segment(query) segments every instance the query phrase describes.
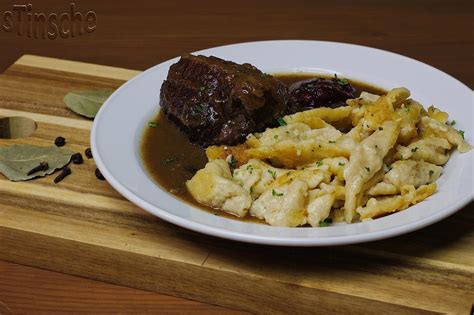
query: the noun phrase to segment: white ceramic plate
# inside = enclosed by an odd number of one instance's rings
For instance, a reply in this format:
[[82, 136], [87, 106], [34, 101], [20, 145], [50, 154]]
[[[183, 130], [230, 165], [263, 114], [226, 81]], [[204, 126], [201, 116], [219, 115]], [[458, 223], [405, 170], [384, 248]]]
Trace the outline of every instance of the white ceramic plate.
[[[326, 246], [365, 242], [395, 236], [425, 227], [454, 213], [473, 199], [473, 153], [462, 154], [454, 153], [438, 182], [438, 191], [426, 200], [404, 211], [371, 221], [352, 224], [337, 224], [323, 228], [284, 228], [237, 221], [213, 215], [185, 203], [159, 187], [145, 171], [139, 152], [140, 140], [147, 122], [158, 110], [160, 87], [167, 74], [170, 65], [176, 62], [176, 58], [160, 64], [135, 77], [116, 91], [103, 106], [95, 119], [91, 137], [92, 150], [97, 166], [110, 184], [125, 197], [148, 212], [177, 225], [206, 234], [239, 241], [265, 244], [295, 246]], [[464, 130], [468, 142], [473, 143], [473, 121], [472, 91], [454, 78], [430, 66], [406, 57], [377, 49], [341, 43], [314, 41], [263, 41], [224, 46], [200, 51], [195, 54], [212, 55], [239, 63], [249, 62], [266, 73], [295, 72], [327, 73], [371, 83], [387, 89], [403, 86], [412, 91], [412, 97], [426, 106], [433, 104], [449, 112], [451, 118], [457, 121], [456, 127]]]

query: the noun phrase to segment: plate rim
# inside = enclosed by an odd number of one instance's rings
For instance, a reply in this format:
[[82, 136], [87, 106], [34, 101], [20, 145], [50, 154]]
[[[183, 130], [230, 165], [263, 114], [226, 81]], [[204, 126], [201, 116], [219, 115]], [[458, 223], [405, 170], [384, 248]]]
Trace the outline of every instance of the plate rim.
[[[242, 232], [229, 231], [222, 228], [208, 225], [183, 218], [148, 202], [137, 196], [110, 173], [98, 151], [97, 138], [98, 123], [110, 99], [120, 90], [124, 89], [133, 81], [142, 77], [153, 71], [164, 63], [172, 62], [180, 57], [175, 57], [153, 66], [132, 78], [119, 87], [104, 104], [97, 114], [92, 127], [90, 139], [92, 151], [96, 165], [111, 186], [127, 199], [142, 209], [168, 222], [193, 231], [204, 234], [235, 241], [278, 246], [290, 246], [305, 247], [328, 246], [352, 244], [378, 240], [393, 237], [420, 229], [437, 222], [457, 212], [474, 199], [474, 195], [468, 195], [440, 211], [428, 217], [413, 221], [408, 224], [381, 230], [352, 235], [330, 236], [321, 238], [313, 237], [281, 237], [246, 234]], [[232, 46], [246, 45], [259, 43], [288, 42], [294, 43], [299, 42], [335, 44], [345, 46], [351, 46], [378, 51], [379, 53], [388, 54], [427, 66], [447, 76], [458, 84], [472, 93], [471, 89], [462, 82], [445, 72], [430, 65], [409, 57], [396, 53], [373, 47], [339, 42], [311, 40], [296, 40], [274, 40], [245, 42], [213, 47], [193, 52], [191, 54], [200, 54], [213, 49]], [[179, 203], [183, 201], [176, 199]], [[353, 224], [363, 224], [363, 222]]]

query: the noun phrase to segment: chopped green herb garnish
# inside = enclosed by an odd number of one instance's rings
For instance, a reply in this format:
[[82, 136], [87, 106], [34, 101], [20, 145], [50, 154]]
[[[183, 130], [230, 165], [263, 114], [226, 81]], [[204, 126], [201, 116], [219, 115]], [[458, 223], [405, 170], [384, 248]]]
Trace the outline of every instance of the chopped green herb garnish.
[[411, 149], [411, 152], [414, 153], [418, 150], [418, 147], [415, 147]]
[[283, 196], [283, 193], [279, 193], [273, 189], [272, 190], [272, 195], [275, 196]]
[[378, 127], [378, 130], [382, 131], [383, 129], [383, 127]]
[[253, 172], [253, 165], [249, 164], [251, 165], [247, 165], [246, 170], [250, 172], [251, 175]]
[[268, 173], [271, 174], [272, 178], [275, 179], [276, 179], [276, 171], [270, 170], [269, 168]]
[[339, 84], [344, 86], [349, 84], [350, 83], [348, 79], [343, 78], [339, 78], [338, 79], [337, 74], [334, 75], [335, 79]]
[[350, 83], [348, 79], [342, 78], [344, 79], [339, 79], [338, 82], [339, 84], [344, 86], [349, 84]]
[[316, 164], [317, 167], [319, 167], [323, 165], [323, 162], [322, 161], [318, 161]]
[[148, 123], [148, 127], [152, 128], [156, 128], [158, 125], [158, 123], [153, 121], [149, 121]]
[[466, 133], [462, 130], [458, 130], [458, 132], [461, 136], [464, 140], [465, 138], [464, 133]]
[[232, 169], [230, 170], [234, 170], [235, 169], [237, 165], [237, 161], [233, 155], [230, 155], [229, 162], [228, 160], [229, 167]]
[[336, 143], [336, 141], [332, 140], [330, 140], [329, 143]]
[[369, 173], [370, 171], [370, 167], [365, 167], [365, 168]]
[[404, 107], [404, 110], [407, 114], [410, 110], [410, 108], [408, 107]]
[[166, 165], [167, 165], [177, 160], [177, 158], [175, 157], [172, 157], [168, 158], [164, 160], [163, 161], [162, 163]]
[[346, 164], [342, 162], [339, 162], [338, 164], [339, 166], [343, 166]]
[[434, 171], [433, 170], [429, 170], [429, 176], [431, 177], [434, 173]]
[[277, 139], [278, 137], [278, 135], [274, 135], [274, 139]]
[[324, 220], [319, 222], [319, 227], [325, 227], [329, 226], [332, 222], [332, 219], [328, 218]]
[[277, 119], [278, 122], [280, 126], [284, 126], [287, 125], [286, 121], [281, 117]]
[[375, 145], [375, 148], [378, 148], [378, 145]]
[[205, 114], [207, 106], [206, 104], [202, 103], [200, 104], [194, 108], [194, 111], [190, 114], [194, 116], [201, 115]]
[[454, 126], [456, 124], [456, 120], [452, 120], [450, 124], [452, 126]]

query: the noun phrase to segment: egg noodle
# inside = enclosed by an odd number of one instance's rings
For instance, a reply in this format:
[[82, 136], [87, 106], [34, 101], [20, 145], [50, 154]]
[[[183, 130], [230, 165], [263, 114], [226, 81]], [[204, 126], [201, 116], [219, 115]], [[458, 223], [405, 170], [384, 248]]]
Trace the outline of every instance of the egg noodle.
[[381, 96], [362, 92], [359, 98], [346, 100], [347, 106], [335, 108], [318, 108], [286, 116], [279, 120], [280, 126], [260, 133], [249, 135], [245, 144], [233, 147], [221, 146], [209, 147], [206, 152], [210, 161], [186, 184], [190, 193], [198, 202], [240, 217], [250, 215], [264, 220], [270, 225], [292, 227], [308, 225], [315, 227], [323, 226], [328, 222], [354, 222], [373, 219], [384, 215], [403, 210], [427, 198], [436, 191], [436, 181], [442, 173], [442, 167], [449, 159], [454, 148], [461, 152], [468, 152], [472, 147], [465, 142], [463, 132], [454, 128], [455, 121], [448, 121], [448, 114], [432, 106], [425, 110], [421, 104], [409, 98], [410, 92], [405, 88], [397, 88]]

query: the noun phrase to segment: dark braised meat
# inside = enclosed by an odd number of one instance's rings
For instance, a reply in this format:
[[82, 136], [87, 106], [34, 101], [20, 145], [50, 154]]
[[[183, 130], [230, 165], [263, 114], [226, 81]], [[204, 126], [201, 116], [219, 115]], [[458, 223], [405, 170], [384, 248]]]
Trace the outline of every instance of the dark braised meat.
[[328, 79], [322, 78], [317, 78], [296, 82], [290, 86], [291, 103], [289, 106], [289, 112], [293, 113], [319, 107], [329, 107], [334, 108], [344, 106], [347, 99], [355, 98], [355, 89], [347, 80], [335, 78]]
[[224, 144], [231, 145], [243, 142], [246, 136], [250, 133], [263, 131], [267, 127], [274, 127], [277, 123], [277, 119], [287, 114], [288, 90], [283, 83], [269, 75], [265, 74], [250, 64], [241, 65], [214, 57], [183, 55], [179, 61], [171, 66], [167, 78], [163, 83], [160, 94], [160, 106], [169, 119], [175, 123], [189, 135], [190, 141], [204, 146]]

